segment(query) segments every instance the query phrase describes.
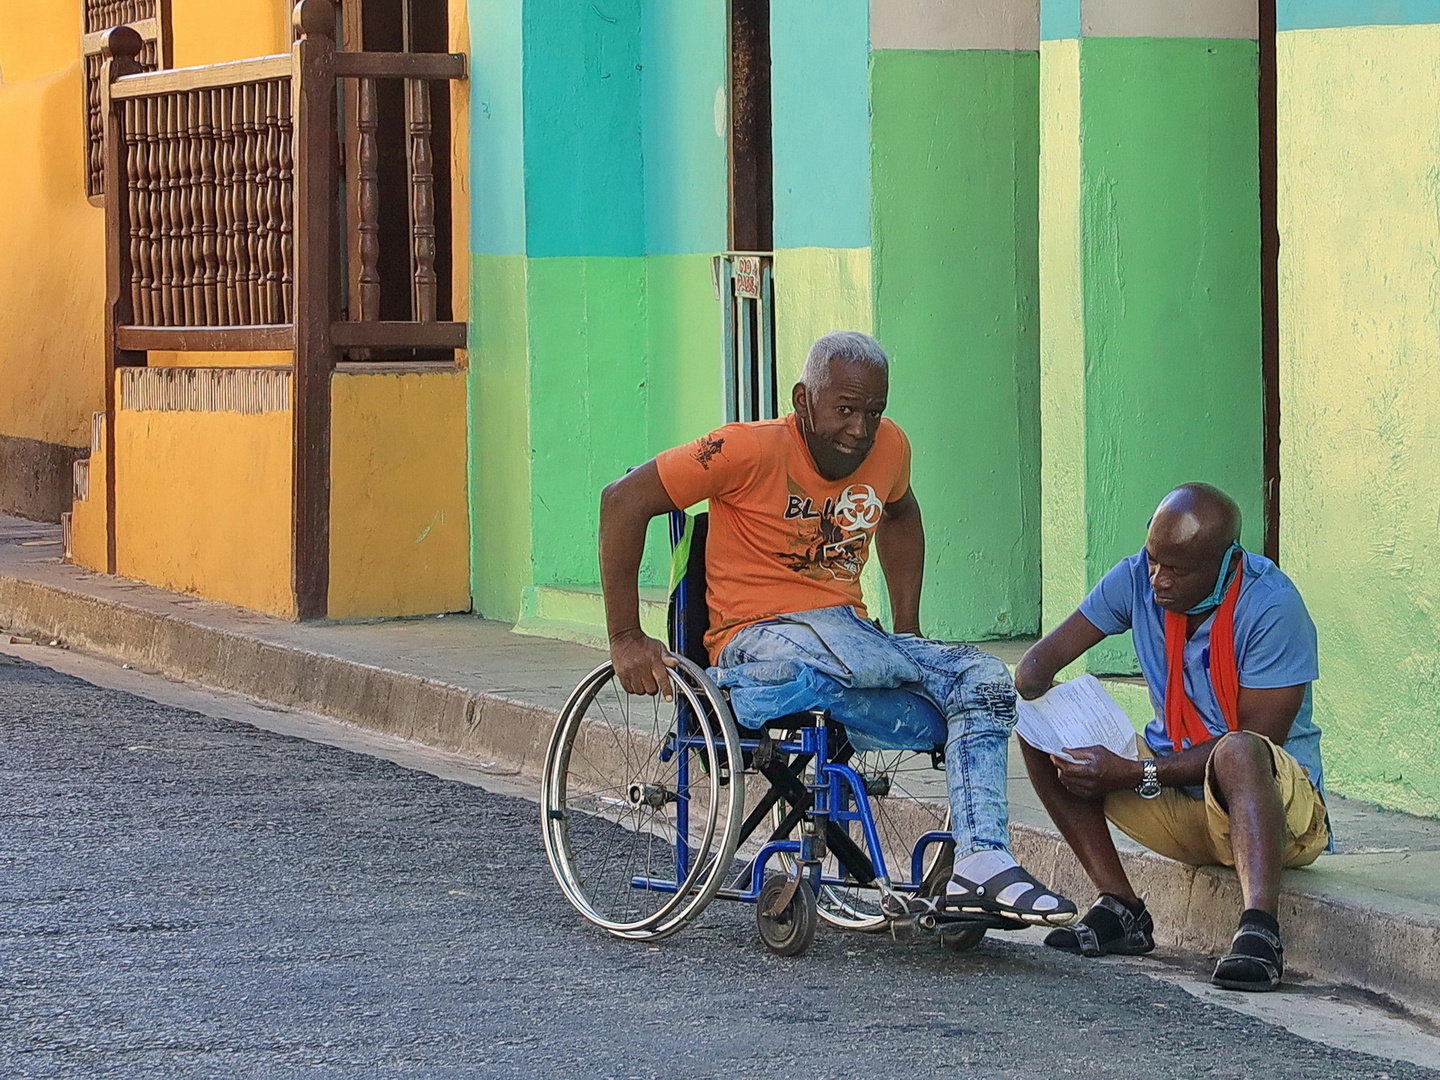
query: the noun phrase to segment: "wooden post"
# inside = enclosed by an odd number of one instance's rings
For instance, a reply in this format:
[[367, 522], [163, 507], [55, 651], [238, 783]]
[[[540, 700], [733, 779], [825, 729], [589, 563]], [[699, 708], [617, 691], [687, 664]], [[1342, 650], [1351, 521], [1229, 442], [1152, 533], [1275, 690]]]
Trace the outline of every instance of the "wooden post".
[[140, 72], [139, 55], [145, 44], [139, 33], [129, 26], [119, 26], [107, 32], [102, 44], [101, 93], [104, 186], [112, 196], [105, 200], [106, 288], [104, 353], [106, 513], [107, 573], [117, 573], [116, 504], [116, 371], [121, 366], [145, 365], [146, 354], [120, 351], [117, 342], [117, 327], [133, 323], [130, 257], [129, 199], [126, 193], [129, 182], [123, 126], [123, 103], [118, 109], [109, 92], [115, 79]]
[[294, 423], [293, 474], [293, 590], [299, 619], [324, 618], [328, 610], [331, 377], [334, 361], [330, 327], [335, 315], [338, 191], [336, 161], [335, 7], [332, 0], [301, 0], [292, 14], [298, 38], [293, 47], [294, 168], [296, 180], [294, 342], [292, 401]]

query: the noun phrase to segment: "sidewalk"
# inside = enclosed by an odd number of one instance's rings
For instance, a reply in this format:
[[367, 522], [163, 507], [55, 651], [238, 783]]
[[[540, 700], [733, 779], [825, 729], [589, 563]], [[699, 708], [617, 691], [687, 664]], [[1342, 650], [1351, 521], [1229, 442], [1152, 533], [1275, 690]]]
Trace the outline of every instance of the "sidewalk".
[[[605, 657], [585, 646], [513, 634], [507, 625], [465, 615], [351, 624], [297, 624], [60, 564], [59, 527], [0, 516], [0, 625], [10, 633], [34, 635], [39, 649], [54, 641], [178, 678], [337, 718], [477, 756], [493, 770], [537, 777], [555, 714], [579, 679]], [[1286, 927], [1287, 968], [1387, 994], [1434, 1018], [1440, 1018], [1440, 823], [1333, 797], [1331, 811], [1340, 851], [1303, 870], [1286, 874], [1281, 917]], [[1213, 955], [1226, 951], [1241, 901], [1233, 873], [1219, 868], [1191, 869], [1153, 855], [1120, 838], [1131, 877], [1150, 902], [1162, 946]], [[1012, 755], [1010, 787], [1014, 844], [1018, 856], [1038, 875], [1084, 904], [1093, 894], [1030, 789], [1017, 753]], [[1009, 663], [1018, 659], [1018, 647], [989, 646]]]

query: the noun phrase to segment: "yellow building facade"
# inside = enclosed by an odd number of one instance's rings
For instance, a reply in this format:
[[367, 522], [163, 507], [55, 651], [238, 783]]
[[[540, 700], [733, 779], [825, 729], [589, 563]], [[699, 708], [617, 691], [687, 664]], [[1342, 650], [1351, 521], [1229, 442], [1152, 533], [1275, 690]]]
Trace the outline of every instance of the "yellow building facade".
[[[286, 617], [367, 618], [469, 609], [465, 367], [466, 261], [446, 254], [467, 251], [466, 84], [458, 75], [469, 36], [463, 2], [418, 29], [397, 0], [309, 1], [303, 28], [286, 0], [73, 2], [0, 0], [0, 139], [9, 163], [0, 180], [0, 387], [0, 459], [5, 507], [41, 519], [69, 512], [69, 554], [82, 566]], [[127, 21], [143, 37], [161, 39], [139, 54], [174, 74], [127, 76], [115, 57], [113, 115], [130, 159], [124, 215], [107, 218], [106, 196], [96, 196], [98, 147], [86, 124], [100, 97], [100, 29]], [[328, 133], [343, 149], [322, 181], [297, 142], [295, 162], [264, 134], [303, 125], [301, 90], [321, 53], [377, 52], [332, 85], [361, 125]], [[226, 192], [242, 190], [261, 202], [249, 207], [251, 271], [269, 236], [271, 284], [298, 294], [268, 310], [225, 308], [225, 280], [243, 282], [243, 223], [228, 231]], [[308, 183], [328, 183], [342, 222], [327, 251], [342, 250], [329, 304], [305, 296], [307, 253], [319, 215], [298, 205]], [[234, 100], [238, 148], [243, 118], [252, 160], [226, 158], [218, 112]], [[288, 345], [305, 313], [326, 323], [308, 361]], [[146, 177], [177, 201], [146, 211]], [[153, 311], [146, 300], [147, 236], [155, 251]], [[153, 154], [144, 158], [146, 107], [163, 119], [148, 130]], [[122, 264], [107, 297], [107, 251]], [[394, 76], [428, 64], [430, 82]], [[415, 61], [400, 52], [443, 53]], [[414, 203], [419, 184], [431, 207]], [[323, 104], [308, 115], [329, 121]]]

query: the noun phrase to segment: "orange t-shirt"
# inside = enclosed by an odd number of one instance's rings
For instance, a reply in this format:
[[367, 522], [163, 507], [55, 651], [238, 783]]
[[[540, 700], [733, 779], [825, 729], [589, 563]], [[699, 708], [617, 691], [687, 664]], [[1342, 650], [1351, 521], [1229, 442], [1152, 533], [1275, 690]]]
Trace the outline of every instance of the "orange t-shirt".
[[684, 508], [706, 499], [710, 501], [707, 553], [707, 597], [711, 623], [704, 642], [713, 660], [734, 634], [748, 624], [777, 615], [833, 606], [852, 605], [865, 616], [859, 579], [885, 504], [898, 500], [908, 491], [911, 453], [907, 437], [890, 419], [882, 419], [870, 454], [852, 475], [833, 482], [818, 474], [792, 413], [783, 419], [729, 424], [694, 442], [661, 453], [655, 458], [662, 483], [675, 505]]

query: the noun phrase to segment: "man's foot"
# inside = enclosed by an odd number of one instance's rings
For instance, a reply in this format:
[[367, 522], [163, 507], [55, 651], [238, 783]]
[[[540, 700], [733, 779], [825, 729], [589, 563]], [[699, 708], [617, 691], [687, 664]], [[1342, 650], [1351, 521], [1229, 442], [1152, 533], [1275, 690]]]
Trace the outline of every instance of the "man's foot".
[[1061, 895], [1052, 892], [1020, 866], [1007, 851], [983, 850], [956, 860], [953, 874], [946, 888], [943, 905], [947, 912], [982, 915], [993, 915], [1023, 923], [1063, 925], [1073, 920], [1077, 913], [1076, 905]]
[[1211, 982], [1221, 988], [1245, 991], [1271, 991], [1279, 985], [1283, 972], [1283, 949], [1278, 922], [1272, 914], [1256, 909], [1248, 909], [1242, 913], [1239, 927], [1232, 941], [1232, 952], [1219, 960]]
[[1078, 921], [1067, 927], [1054, 930], [1044, 938], [1046, 946], [1091, 958], [1109, 954], [1126, 955], [1141, 955], [1154, 949], [1153, 921], [1142, 900], [1136, 900], [1133, 905], [1109, 894], [1101, 894], [1091, 909]]

